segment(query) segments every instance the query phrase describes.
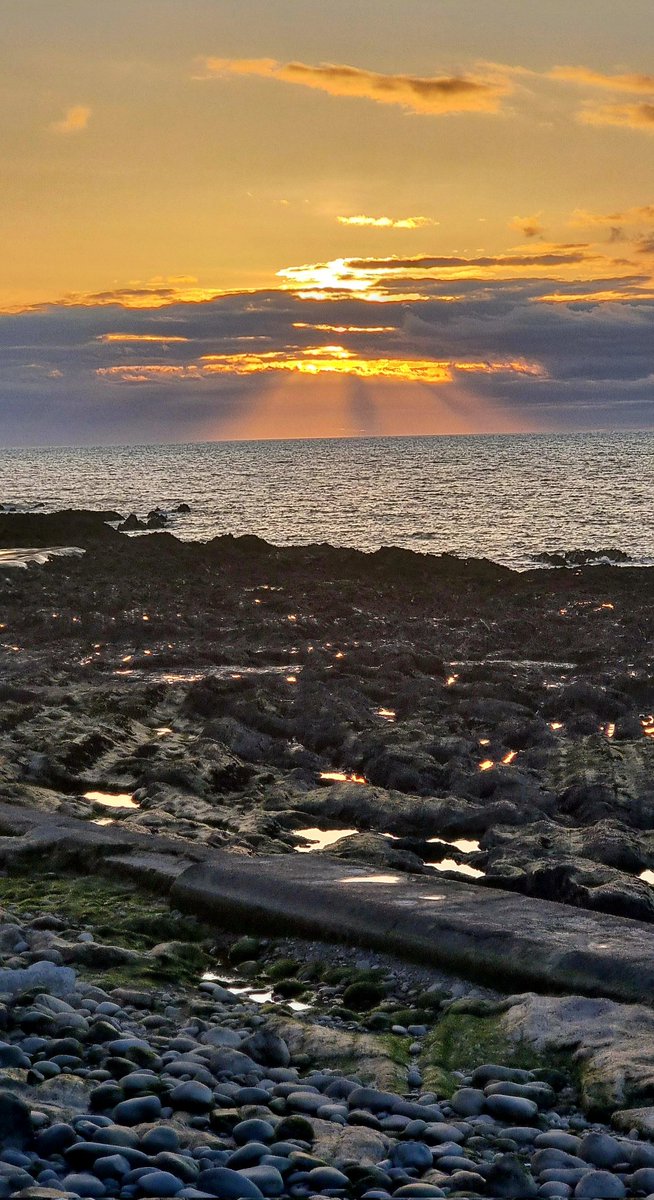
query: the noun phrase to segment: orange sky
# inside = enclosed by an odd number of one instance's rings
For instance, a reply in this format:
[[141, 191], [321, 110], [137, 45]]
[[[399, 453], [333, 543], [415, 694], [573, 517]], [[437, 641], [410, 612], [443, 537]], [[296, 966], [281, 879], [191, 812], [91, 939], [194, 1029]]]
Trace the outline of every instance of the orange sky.
[[0, 224], [4, 250], [0, 298], [0, 438], [6, 444], [43, 441], [161, 439], [487, 430], [651, 426], [654, 277], [654, 77], [650, 70], [651, 0], [580, 0], [533, 5], [512, 0], [329, 0], [81, 0], [4, 0], [3, 161]]

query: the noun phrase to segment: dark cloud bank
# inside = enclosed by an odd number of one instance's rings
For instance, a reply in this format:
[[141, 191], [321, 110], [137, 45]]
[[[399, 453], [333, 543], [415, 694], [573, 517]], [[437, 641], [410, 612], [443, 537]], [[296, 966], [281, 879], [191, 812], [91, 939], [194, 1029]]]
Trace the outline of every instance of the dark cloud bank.
[[[311, 300], [283, 291], [229, 295], [202, 302], [133, 309], [118, 304], [54, 305], [20, 313], [0, 315], [0, 442], [4, 445], [123, 443], [187, 440], [209, 436], [218, 437], [271, 386], [270, 373], [203, 375], [197, 364], [207, 355], [301, 354], [305, 349], [336, 343], [360, 357], [449, 361], [519, 361], [539, 366], [541, 373], [465, 373], [466, 390], [515, 414], [517, 428], [570, 429], [654, 427], [654, 304], [645, 280], [633, 278], [619, 281], [620, 292], [631, 297], [617, 301], [565, 301], [566, 295], [611, 293], [617, 286], [615, 278], [586, 285], [535, 280], [418, 281], [421, 300], [372, 303], [347, 296]], [[313, 327], [356, 326], [357, 332], [324, 332]], [[314, 380], [306, 377], [306, 404], [311, 405]], [[405, 275], [400, 283], [403, 294], [412, 289], [412, 280]], [[457, 387], [456, 370], [452, 384], [432, 384], [436, 389]], [[362, 389], [380, 386], [375, 380], [362, 380]], [[273, 383], [284, 386], [284, 373], [278, 371]], [[362, 328], [393, 327], [364, 334]], [[293, 428], [284, 428], [279, 436], [293, 436]], [[556, 292], [560, 302], [542, 302]], [[150, 368], [137, 383], [140, 368]]]

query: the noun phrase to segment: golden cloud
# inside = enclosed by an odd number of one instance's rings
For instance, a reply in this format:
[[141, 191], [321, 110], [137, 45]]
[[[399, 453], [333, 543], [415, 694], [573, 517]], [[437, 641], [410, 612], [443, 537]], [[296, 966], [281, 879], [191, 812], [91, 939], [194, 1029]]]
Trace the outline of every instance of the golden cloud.
[[450, 382], [456, 373], [493, 374], [510, 373], [542, 378], [546, 373], [540, 364], [523, 360], [441, 360], [385, 357], [367, 358], [359, 356], [339, 345], [324, 345], [301, 350], [293, 349], [256, 353], [205, 355], [198, 362], [185, 365], [126, 365], [98, 368], [95, 373], [100, 378], [114, 383], [132, 385], [206, 380], [218, 375], [252, 376], [281, 372], [315, 377], [322, 375], [345, 375], [365, 379], [376, 379], [433, 384]]
[[175, 343], [186, 343], [189, 339], [182, 336], [143, 334], [115, 333], [106, 333], [99, 336], [97, 340], [106, 344], [125, 344], [144, 343], [149, 344], [153, 343], [165, 345]]
[[273, 59], [236, 59], [209, 57], [203, 60], [205, 77], [252, 76], [308, 87], [337, 97], [352, 97], [368, 99], [385, 105], [397, 105], [411, 112], [423, 115], [441, 115], [466, 112], [497, 113], [503, 99], [514, 90], [509, 78], [498, 73], [490, 73], [486, 76], [454, 75], [423, 77], [404, 74], [384, 74], [346, 65], [328, 64], [311, 65], [300, 62], [282, 63]]
[[540, 220], [540, 214], [533, 214], [535, 215], [522, 217], [518, 216], [514, 217], [509, 223], [509, 228], [520, 233], [527, 238], [534, 238], [540, 236], [544, 233], [544, 228]]
[[654, 204], [650, 205], [633, 206], [629, 208], [608, 213], [595, 213], [581, 209], [574, 209], [569, 224], [576, 227], [601, 226], [613, 226], [617, 224], [631, 224], [654, 223]]
[[58, 121], [52, 123], [51, 128], [54, 132], [65, 135], [80, 132], [86, 129], [89, 123], [92, 113], [91, 107], [82, 105], [78, 105], [67, 108], [63, 118]]
[[572, 83], [584, 87], [631, 93], [654, 93], [654, 76], [639, 73], [613, 74], [603, 73], [584, 66], [563, 66], [553, 68], [545, 74], [548, 78]]
[[392, 218], [385, 216], [373, 217], [360, 214], [352, 216], [338, 216], [338, 222], [343, 225], [349, 226], [394, 229], [412, 230], [428, 226], [434, 226], [440, 223], [424, 216], [413, 216], [402, 218]]
[[613, 104], [584, 108], [577, 118], [584, 124], [604, 126], [624, 126], [649, 132], [654, 132], [654, 101], [622, 105]]

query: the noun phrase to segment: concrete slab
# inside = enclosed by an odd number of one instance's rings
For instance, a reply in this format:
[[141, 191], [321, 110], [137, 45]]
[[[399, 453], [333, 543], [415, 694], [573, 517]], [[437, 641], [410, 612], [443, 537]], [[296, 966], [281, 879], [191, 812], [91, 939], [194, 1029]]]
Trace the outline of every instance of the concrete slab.
[[326, 855], [245, 857], [217, 851], [210, 859], [182, 871], [172, 886], [171, 903], [204, 919], [235, 923], [260, 933], [293, 932], [328, 939], [340, 939], [375, 947], [494, 983], [510, 992], [530, 987], [542, 991], [577, 992], [651, 1004], [654, 996], [654, 929], [643, 923], [469, 884], [354, 866]]

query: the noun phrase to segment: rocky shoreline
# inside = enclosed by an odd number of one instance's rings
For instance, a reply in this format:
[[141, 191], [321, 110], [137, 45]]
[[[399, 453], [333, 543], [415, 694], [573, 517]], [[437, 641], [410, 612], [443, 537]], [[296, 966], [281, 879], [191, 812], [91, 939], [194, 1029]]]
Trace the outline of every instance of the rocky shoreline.
[[[129, 538], [106, 523], [115, 513], [0, 514], [0, 548], [41, 551], [21, 569], [0, 569], [0, 800], [2, 806], [0, 899], [0, 1196], [305, 1197], [553, 1196], [597, 1200], [654, 1194], [653, 1017], [650, 1007], [571, 995], [518, 994], [375, 951], [274, 934], [241, 938], [214, 913], [210, 928], [169, 908], [167, 898], [98, 876], [92, 837], [81, 860], [64, 822], [164, 846], [173, 871], [223, 850], [242, 856], [301, 856], [319, 872], [321, 855], [425, 880], [464, 881], [483, 897], [496, 888], [649, 924], [654, 916], [653, 672], [654, 571], [601, 565], [516, 573], [493, 564], [386, 549], [371, 555], [324, 546], [275, 548], [253, 537], [182, 544], [165, 531]], [[45, 823], [39, 836], [18, 837], [16, 822], [38, 811]], [[84, 553], [49, 557], [46, 551], [64, 547]]]
[[[618, 1101], [643, 1099], [649, 1082], [643, 1077], [625, 1093], [624, 1082], [654, 1024], [651, 1014], [609, 1002], [544, 1000], [533, 995], [505, 997], [424, 968], [410, 968], [393, 958], [288, 939], [235, 938], [229, 932], [206, 928], [153, 902], [149, 913], [138, 894], [113, 885], [47, 876], [0, 879], [2, 903], [0, 993], [0, 1195], [36, 1200], [69, 1197], [238, 1197], [329, 1196], [370, 1200], [430, 1196], [570, 1197], [607, 1200], [651, 1194], [654, 1164], [647, 1109], [615, 1110]], [[593, 1046], [589, 1032], [602, 1016], [614, 1025], [613, 1076], [602, 1044]], [[556, 1016], [562, 1029], [558, 1045], [541, 1037], [547, 1018], [552, 1029]], [[602, 1122], [612, 1110], [614, 1131]], [[629, 1042], [627, 1015], [636, 1021]], [[158, 930], [170, 940], [152, 944]], [[584, 1053], [570, 1054], [574, 1038]]]
[[399, 870], [446, 875], [645, 921], [654, 918], [654, 714], [651, 633], [654, 623], [654, 570], [600, 566], [517, 573], [484, 561], [424, 556], [389, 548], [370, 555], [326, 546], [275, 548], [255, 538], [217, 538], [206, 544], [179, 542], [167, 532], [127, 538], [105, 522], [113, 513], [0, 514], [0, 546], [10, 547], [77, 547], [85, 553], [0, 572], [2, 703], [0, 718], [0, 800], [247, 853], [286, 853], [329, 846], [331, 855]]

